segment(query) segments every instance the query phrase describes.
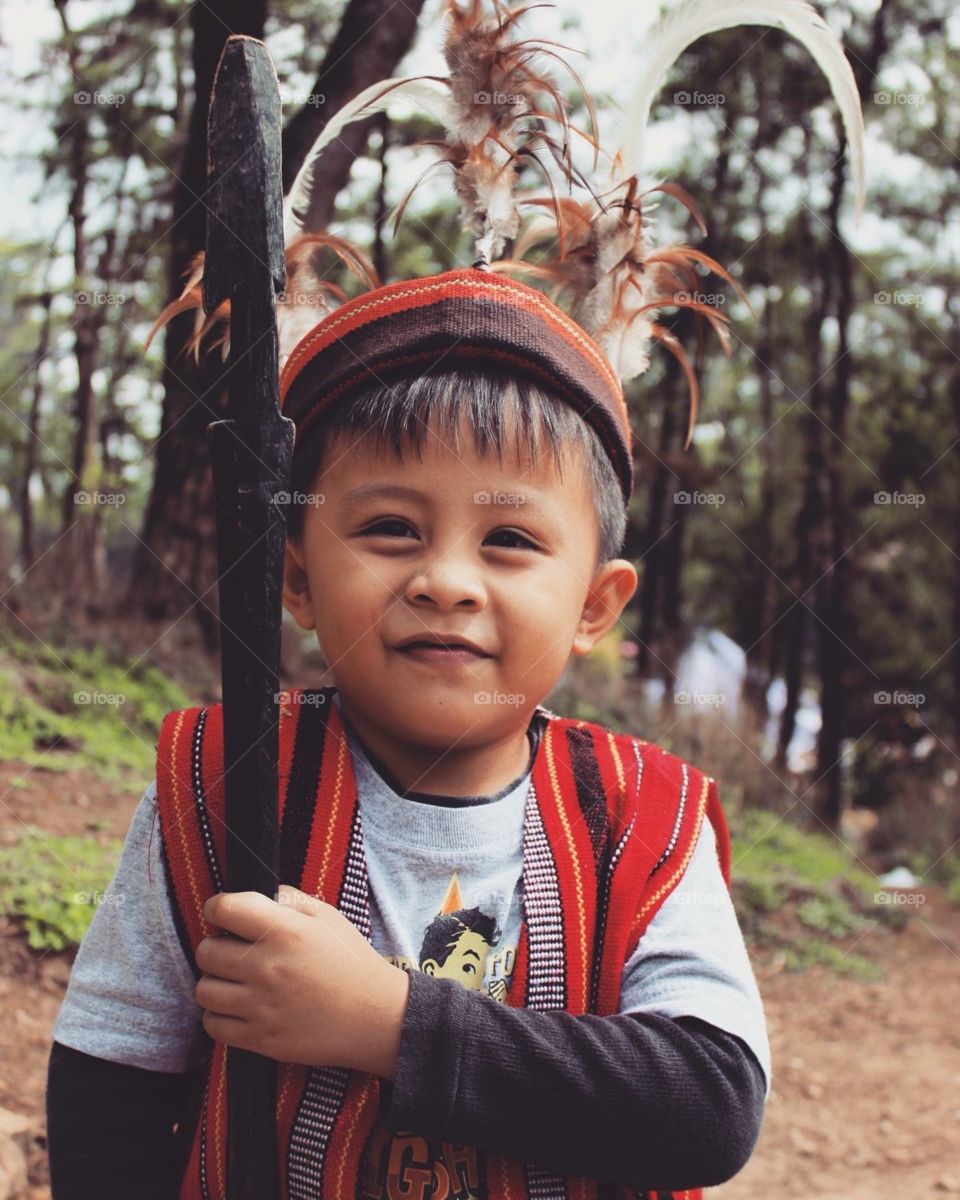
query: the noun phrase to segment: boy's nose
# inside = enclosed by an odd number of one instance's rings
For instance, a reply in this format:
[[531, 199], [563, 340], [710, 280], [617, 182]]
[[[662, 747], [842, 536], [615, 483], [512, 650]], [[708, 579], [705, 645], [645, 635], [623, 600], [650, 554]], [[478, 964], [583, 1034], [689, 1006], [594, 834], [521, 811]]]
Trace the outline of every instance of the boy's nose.
[[486, 590], [477, 563], [469, 564], [463, 555], [449, 553], [445, 555], [439, 555], [428, 564], [424, 565], [411, 577], [405, 592], [405, 598], [412, 603], [431, 604], [443, 609], [461, 606], [475, 608], [483, 607], [486, 599]]

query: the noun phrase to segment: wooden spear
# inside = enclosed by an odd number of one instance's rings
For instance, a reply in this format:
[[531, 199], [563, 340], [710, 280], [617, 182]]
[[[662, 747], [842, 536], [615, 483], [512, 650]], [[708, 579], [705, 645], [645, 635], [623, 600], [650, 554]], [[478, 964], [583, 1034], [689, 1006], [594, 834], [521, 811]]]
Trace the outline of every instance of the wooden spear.
[[[286, 508], [277, 501], [288, 488], [294, 437], [293, 423], [281, 416], [278, 401], [278, 355], [275, 301], [285, 284], [281, 170], [281, 110], [276, 71], [262, 41], [238, 34], [227, 39], [217, 68], [208, 115], [208, 183], [203, 305], [209, 315], [226, 299], [230, 300], [229, 416], [208, 428], [216, 497], [224, 739], [227, 891], [257, 891], [274, 899], [278, 885], [277, 779], [279, 639]], [[227, 1195], [230, 1200], [276, 1200], [278, 1182], [276, 1128], [276, 1061], [230, 1046], [227, 1051]]]

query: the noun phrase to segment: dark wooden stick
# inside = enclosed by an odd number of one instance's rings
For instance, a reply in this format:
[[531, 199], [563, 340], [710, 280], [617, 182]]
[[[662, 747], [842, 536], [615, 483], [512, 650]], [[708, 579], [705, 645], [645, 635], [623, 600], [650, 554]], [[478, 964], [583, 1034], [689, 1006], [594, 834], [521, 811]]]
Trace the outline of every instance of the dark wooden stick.
[[[286, 283], [282, 225], [280, 98], [274, 66], [262, 41], [233, 35], [226, 41], [216, 74], [208, 116], [208, 177], [206, 250], [203, 279], [204, 310], [209, 313], [230, 299], [229, 418], [208, 427], [216, 497], [222, 666], [228, 891], [256, 891], [273, 898], [278, 886], [277, 774], [279, 642], [285, 511], [276, 498], [287, 490], [294, 438], [293, 423], [281, 416], [278, 403], [276, 295]], [[276, 1061], [230, 1046], [227, 1052], [227, 1195], [230, 1200], [276, 1200], [278, 1184], [276, 1128]]]

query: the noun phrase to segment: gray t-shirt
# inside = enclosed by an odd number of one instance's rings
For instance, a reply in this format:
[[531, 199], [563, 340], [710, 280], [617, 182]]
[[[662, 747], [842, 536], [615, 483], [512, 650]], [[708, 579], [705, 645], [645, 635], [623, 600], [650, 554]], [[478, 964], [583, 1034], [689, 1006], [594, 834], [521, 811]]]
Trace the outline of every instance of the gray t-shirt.
[[[407, 969], [447, 975], [500, 1001], [513, 969], [521, 924], [522, 831], [530, 770], [505, 794], [487, 803], [458, 806], [419, 802], [395, 792], [370, 761], [358, 739], [346, 727], [356, 778], [369, 887], [372, 944], [381, 954]], [[115, 872], [79, 949], [52, 1035], [56, 1041], [100, 1058], [158, 1071], [182, 1072], [198, 1064], [207, 1040], [194, 994], [196, 983], [175, 931], [166, 872], [160, 853], [155, 784], [149, 785], [136, 810]], [[768, 1097], [772, 1080], [769, 1045], [762, 1002], [730, 896], [721, 874], [713, 829], [705, 818], [692, 858], [680, 882], [655, 915], [623, 970], [619, 1011], [695, 1016], [745, 1040], [764, 1070]], [[442, 912], [477, 907], [493, 921], [490, 938], [473, 941], [487, 954], [481, 972], [477, 954], [448, 957], [441, 968], [429, 954], [431, 925]]]

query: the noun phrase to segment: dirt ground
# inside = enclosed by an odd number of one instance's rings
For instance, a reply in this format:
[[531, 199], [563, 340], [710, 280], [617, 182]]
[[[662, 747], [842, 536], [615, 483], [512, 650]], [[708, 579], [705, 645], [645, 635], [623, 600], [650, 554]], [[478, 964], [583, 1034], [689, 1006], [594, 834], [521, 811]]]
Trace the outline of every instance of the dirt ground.
[[[923, 1200], [960, 1194], [960, 910], [949, 905], [939, 889], [930, 888], [905, 929], [895, 933], [878, 924], [843, 946], [873, 960], [884, 974], [882, 980], [868, 982], [840, 977], [819, 966], [793, 974], [755, 956], [754, 964], [767, 1015], [772, 1048], [774, 1079], [760, 1140], [749, 1165], [729, 1184], [705, 1193], [712, 1200], [768, 1200], [772, 1195], [826, 1200]], [[51, 1030], [66, 986], [73, 953], [33, 953], [14, 924], [0, 918], [0, 1099], [0, 1106], [25, 1115], [32, 1124], [29, 1200], [50, 1200], [45, 1148], [44, 1094]], [[9, 790], [10, 780], [21, 771], [9, 765], [0, 767], [0, 838], [9, 843], [27, 822], [55, 834], [83, 833], [95, 814], [107, 827], [95, 836], [124, 836], [139, 795], [89, 778], [33, 773], [30, 791]]]

